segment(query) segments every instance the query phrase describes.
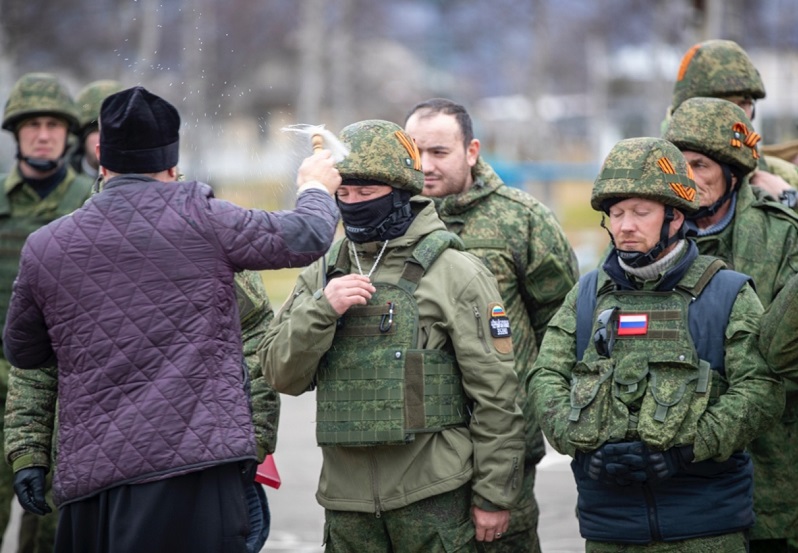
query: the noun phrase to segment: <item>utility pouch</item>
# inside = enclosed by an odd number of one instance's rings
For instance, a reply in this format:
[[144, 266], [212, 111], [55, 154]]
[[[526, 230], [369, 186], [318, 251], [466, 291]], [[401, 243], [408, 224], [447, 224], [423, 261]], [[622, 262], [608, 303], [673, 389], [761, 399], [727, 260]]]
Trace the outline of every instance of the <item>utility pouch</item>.
[[695, 364], [686, 360], [694, 358], [692, 352], [671, 352], [668, 356], [676, 360], [649, 359], [650, 378], [647, 391], [642, 402], [638, 430], [641, 440], [654, 449], [663, 450], [676, 446], [694, 443], [698, 418], [705, 412], [709, 402], [712, 378], [709, 364], [702, 360]]
[[615, 360], [609, 358], [600, 358], [587, 363], [581, 361], [573, 368], [572, 375], [570, 402], [571, 406], [568, 429], [568, 441], [579, 450], [587, 451], [595, 449], [608, 440], [612, 432], [610, 421], [614, 408], [613, 404], [614, 400], [612, 390], [612, 378]]

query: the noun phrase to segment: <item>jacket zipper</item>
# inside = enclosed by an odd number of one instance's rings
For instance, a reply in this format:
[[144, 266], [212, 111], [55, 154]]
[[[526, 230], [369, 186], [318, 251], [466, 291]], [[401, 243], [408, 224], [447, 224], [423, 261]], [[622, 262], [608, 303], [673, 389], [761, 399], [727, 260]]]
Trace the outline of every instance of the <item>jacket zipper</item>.
[[513, 457], [512, 470], [510, 475], [505, 485], [504, 491], [505, 495], [509, 495], [511, 491], [516, 489], [518, 487], [518, 483], [519, 461], [518, 457]]
[[662, 538], [659, 526], [658, 516], [654, 496], [649, 485], [644, 485], [643, 489], [652, 539], [657, 542], [662, 541]]
[[478, 308], [475, 306], [473, 306], [473, 310], [476, 321], [477, 330], [477, 334], [480, 341], [486, 354], [491, 353], [487, 343], [485, 339], [484, 332], [481, 321], [481, 315]]
[[372, 453], [369, 457], [370, 472], [373, 498], [376, 518], [381, 518], [381, 504], [379, 496], [379, 490], [377, 474], [378, 469], [375, 457]]

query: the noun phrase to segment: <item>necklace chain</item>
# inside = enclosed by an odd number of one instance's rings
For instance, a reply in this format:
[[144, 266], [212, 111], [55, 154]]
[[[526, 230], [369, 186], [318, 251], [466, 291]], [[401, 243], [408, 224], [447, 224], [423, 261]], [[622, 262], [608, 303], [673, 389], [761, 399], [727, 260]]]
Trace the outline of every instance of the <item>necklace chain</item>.
[[[388, 243], [387, 239], [383, 244], [383, 245], [374, 263], [366, 276], [370, 278], [372, 274], [375, 270], [381, 259], [384, 252], [385, 252]], [[363, 275], [363, 271], [361, 265], [357, 252], [353, 243], [350, 240], [349, 245], [356, 262], [357, 268], [360, 275]]]

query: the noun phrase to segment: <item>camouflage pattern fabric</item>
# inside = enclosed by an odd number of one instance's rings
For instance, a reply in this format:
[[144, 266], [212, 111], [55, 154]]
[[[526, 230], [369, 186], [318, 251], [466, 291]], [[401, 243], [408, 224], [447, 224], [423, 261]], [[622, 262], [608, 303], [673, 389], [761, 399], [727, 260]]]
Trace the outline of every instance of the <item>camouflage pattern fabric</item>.
[[399, 125], [384, 120], [366, 120], [346, 126], [340, 133], [339, 138], [350, 150], [350, 154], [342, 161], [337, 164], [343, 183], [354, 180], [368, 181], [380, 183], [417, 194], [423, 189], [424, 177], [421, 168], [420, 154], [414, 142]]
[[714, 98], [693, 98], [684, 102], [673, 114], [664, 138], [674, 144], [682, 151], [687, 150], [702, 153], [719, 163], [725, 163], [740, 169], [746, 174], [756, 169], [760, 158], [757, 146], [762, 137], [753, 130], [753, 125], [744, 112], [739, 106], [725, 100]]
[[741, 532], [726, 535], [691, 539], [673, 542], [662, 542], [642, 545], [606, 543], [587, 540], [585, 549], [586, 553], [748, 553], [746, 535]]
[[760, 168], [764, 170], [772, 173], [782, 178], [794, 188], [798, 188], [798, 165], [774, 156], [764, 155], [760, 157]]
[[[468, 191], [436, 201], [437, 210], [448, 229], [462, 238], [468, 251], [478, 257], [497, 278], [506, 313], [511, 325], [516, 372], [520, 382], [524, 379], [536, 357], [546, 326], [578, 276], [578, 263], [562, 228], [551, 210], [530, 195], [505, 185], [485, 159], [479, 158], [472, 171], [473, 185]], [[524, 411], [526, 452], [522, 492], [517, 506], [511, 513], [510, 526], [503, 539], [484, 546], [489, 551], [539, 551], [537, 534], [538, 508], [534, 495], [535, 467], [545, 453], [543, 437], [531, 406], [527, 405], [526, 392], [522, 387], [519, 391], [519, 401]]]
[[[461, 487], [456, 490], [424, 499], [405, 507], [383, 513], [380, 517], [365, 513], [326, 510], [324, 533], [325, 553], [338, 553], [388, 551], [395, 553], [450, 553], [454, 552], [463, 553], [482, 551], [476, 545], [474, 528], [470, 518], [471, 499], [468, 487]], [[490, 544], [483, 542], [482, 546]]]
[[681, 151], [668, 141], [657, 138], [632, 138], [623, 140], [616, 144], [606, 158], [594, 184], [591, 196], [591, 207], [597, 211], [604, 211], [605, 201], [634, 197], [647, 199], [670, 205], [686, 213], [692, 213], [699, 208], [699, 199], [691, 168], [687, 164]]
[[15, 132], [17, 125], [25, 119], [39, 115], [51, 115], [60, 117], [66, 120], [73, 131], [78, 127], [78, 111], [70, 94], [56, 76], [48, 73], [29, 73], [20, 78], [15, 84], [10, 93], [5, 105], [2, 126], [4, 130]]
[[697, 97], [714, 97], [719, 98], [740, 95], [758, 99], [764, 98], [766, 93], [764, 85], [759, 73], [744, 50], [735, 42], [727, 40], [709, 40], [695, 45], [687, 51], [682, 60], [674, 87], [671, 105], [675, 111], [687, 99]]
[[98, 125], [98, 121], [101, 105], [104, 99], [110, 95], [122, 90], [123, 86], [120, 82], [113, 80], [99, 80], [88, 84], [78, 94], [75, 99], [75, 103], [79, 114], [79, 126], [78, 133], [83, 134], [89, 127], [96, 129]]

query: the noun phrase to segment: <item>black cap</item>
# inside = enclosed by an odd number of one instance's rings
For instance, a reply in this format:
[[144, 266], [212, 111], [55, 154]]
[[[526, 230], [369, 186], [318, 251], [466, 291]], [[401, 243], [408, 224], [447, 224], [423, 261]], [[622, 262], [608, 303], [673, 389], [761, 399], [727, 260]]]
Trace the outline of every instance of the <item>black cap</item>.
[[179, 158], [179, 137], [180, 119], [177, 109], [170, 103], [140, 86], [136, 86], [108, 96], [102, 103], [100, 113], [100, 164], [107, 169], [116, 173], [156, 173], [176, 166]]

